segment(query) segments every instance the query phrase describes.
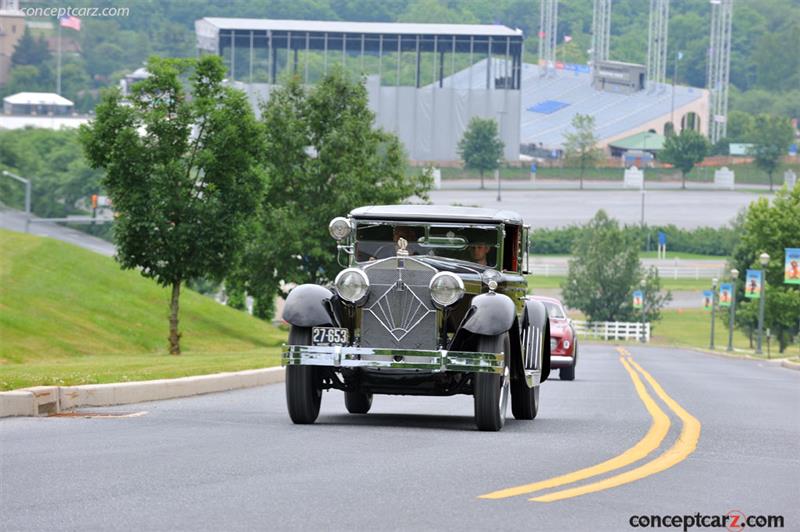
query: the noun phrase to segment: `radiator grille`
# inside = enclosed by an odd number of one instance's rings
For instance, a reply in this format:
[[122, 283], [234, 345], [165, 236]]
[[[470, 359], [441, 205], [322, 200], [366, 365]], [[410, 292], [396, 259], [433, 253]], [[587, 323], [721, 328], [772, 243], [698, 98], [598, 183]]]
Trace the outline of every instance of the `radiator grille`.
[[370, 282], [370, 292], [362, 313], [361, 336], [361, 347], [371, 347], [409, 349], [436, 349], [436, 311], [430, 300], [429, 284], [436, 270], [411, 258], [398, 257], [385, 260], [365, 268], [365, 272]]

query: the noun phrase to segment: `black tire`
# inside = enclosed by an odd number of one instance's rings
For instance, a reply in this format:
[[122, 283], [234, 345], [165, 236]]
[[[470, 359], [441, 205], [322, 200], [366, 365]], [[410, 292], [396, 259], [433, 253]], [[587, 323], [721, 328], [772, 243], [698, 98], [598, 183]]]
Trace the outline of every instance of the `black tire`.
[[[322, 384], [318, 369], [314, 366], [290, 365], [286, 367], [286, 380], [285, 385], [288, 413], [294, 424], [313, 424], [318, 416], [320, 408], [322, 392]], [[291, 326], [288, 342], [289, 345], [311, 345], [311, 328]]]
[[577, 348], [577, 342], [574, 347], [573, 358], [573, 364], [569, 367], [561, 368], [559, 374], [560, 380], [569, 381], [573, 381], [575, 378], [575, 371], [577, 363], [577, 357], [578, 353]]
[[[476, 373], [474, 379], [474, 405], [475, 421], [478, 429], [482, 431], [499, 431], [504, 426], [508, 400], [509, 367], [506, 363], [504, 375], [489, 373]], [[480, 336], [478, 340], [477, 352], [499, 353], [504, 347], [506, 334], [495, 336]], [[506, 361], [508, 360], [508, 354], [506, 354]]]
[[511, 397], [512, 413], [515, 419], [520, 420], [531, 420], [535, 418], [538, 412], [539, 400], [539, 385], [529, 388], [528, 386], [524, 379], [511, 382]]
[[351, 392], [345, 392], [345, 406], [349, 413], [354, 414], [364, 414], [368, 413], [371, 407], [373, 399], [373, 395], [371, 393]]

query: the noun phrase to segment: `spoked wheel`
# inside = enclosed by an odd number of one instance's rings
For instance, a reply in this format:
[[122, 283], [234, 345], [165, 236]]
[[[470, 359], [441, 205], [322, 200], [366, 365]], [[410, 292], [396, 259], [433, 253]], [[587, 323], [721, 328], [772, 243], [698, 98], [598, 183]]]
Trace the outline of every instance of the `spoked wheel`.
[[[509, 367], [507, 362], [509, 354], [506, 350], [504, 370], [503, 374], [487, 373], [476, 373], [474, 380], [474, 403], [475, 421], [478, 429], [482, 431], [499, 431], [504, 426], [507, 407], [510, 377]], [[506, 334], [495, 336], [480, 336], [478, 340], [477, 352], [498, 353], [505, 350]]]
[[371, 393], [351, 392], [345, 392], [345, 406], [349, 413], [354, 414], [364, 414], [368, 413], [371, 407], [373, 399], [373, 395]]
[[[322, 380], [319, 374], [319, 370], [315, 366], [289, 365], [286, 369], [286, 380], [285, 385], [288, 411], [291, 419], [295, 424], [311, 424], [317, 419], [320, 408], [322, 392]], [[311, 328], [291, 326], [288, 342], [289, 345], [311, 345]]]
[[515, 419], [520, 420], [531, 420], [535, 418], [538, 412], [539, 400], [539, 385], [529, 388], [524, 378], [511, 383], [511, 393], [512, 413]]

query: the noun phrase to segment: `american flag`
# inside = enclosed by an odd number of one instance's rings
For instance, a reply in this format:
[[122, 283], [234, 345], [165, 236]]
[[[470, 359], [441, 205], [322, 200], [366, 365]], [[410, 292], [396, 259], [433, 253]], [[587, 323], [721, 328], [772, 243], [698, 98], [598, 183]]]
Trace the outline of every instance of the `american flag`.
[[59, 18], [59, 23], [61, 27], [73, 29], [80, 32], [81, 26], [81, 22], [80, 18], [68, 15], [64, 15]]

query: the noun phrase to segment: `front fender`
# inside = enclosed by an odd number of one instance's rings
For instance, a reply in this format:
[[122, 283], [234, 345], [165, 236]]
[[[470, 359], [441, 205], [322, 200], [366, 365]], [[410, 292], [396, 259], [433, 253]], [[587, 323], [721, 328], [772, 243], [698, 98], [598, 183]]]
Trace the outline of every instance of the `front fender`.
[[508, 332], [512, 327], [516, 314], [516, 309], [512, 299], [503, 294], [493, 293], [486, 293], [475, 296], [471, 303], [472, 307], [470, 313], [462, 326], [465, 330], [475, 334], [493, 336]]
[[290, 324], [299, 327], [330, 326], [336, 322], [330, 312], [330, 301], [335, 295], [329, 290], [316, 284], [304, 284], [296, 287], [288, 294], [283, 311], [283, 319]]

